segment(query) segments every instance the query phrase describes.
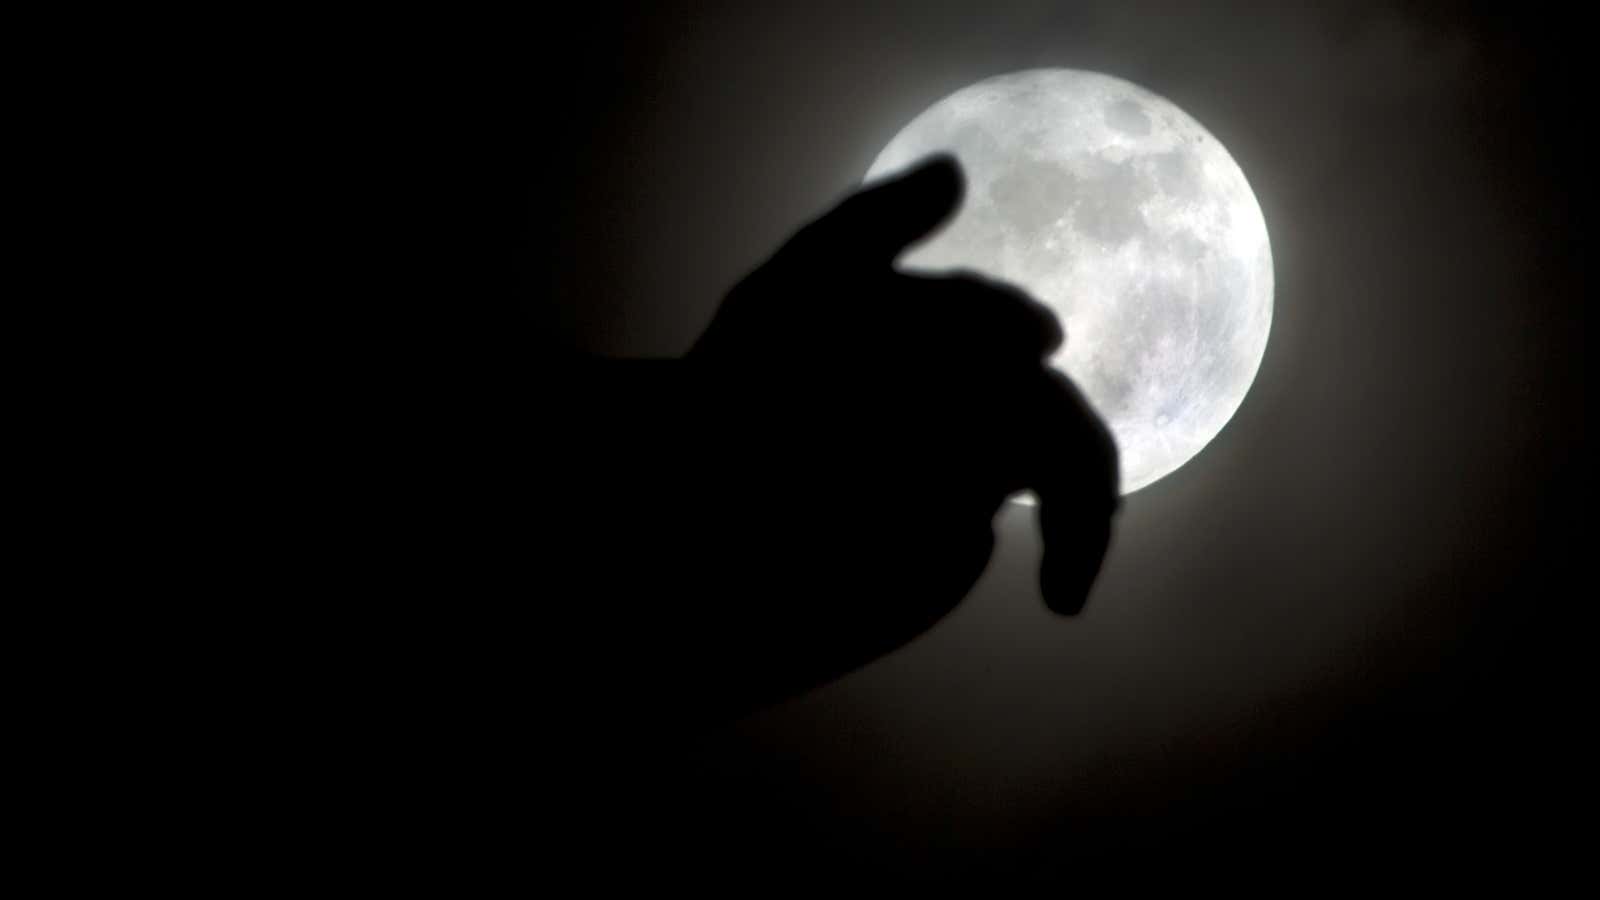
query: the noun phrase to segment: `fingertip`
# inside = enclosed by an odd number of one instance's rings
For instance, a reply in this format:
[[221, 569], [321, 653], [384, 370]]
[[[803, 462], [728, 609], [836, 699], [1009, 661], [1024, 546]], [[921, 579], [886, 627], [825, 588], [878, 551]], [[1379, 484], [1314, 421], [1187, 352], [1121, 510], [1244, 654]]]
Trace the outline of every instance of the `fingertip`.
[[1081, 614], [1086, 606], [1089, 585], [1073, 584], [1069, 586], [1063, 583], [1063, 579], [1049, 574], [1053, 567], [1046, 566], [1041, 572], [1041, 590], [1047, 609], [1058, 615], [1072, 617]]
[[1066, 339], [1065, 329], [1057, 315], [1046, 307], [1030, 299], [1030, 308], [1038, 321], [1042, 343], [1040, 355], [1041, 359], [1048, 359], [1061, 349]]
[[959, 208], [965, 192], [965, 179], [955, 158], [948, 154], [937, 154], [922, 161], [900, 174], [870, 185], [843, 204], [832, 218], [841, 230], [836, 236], [847, 246], [840, 247], [863, 255], [872, 262], [889, 262], [907, 247], [920, 241], [944, 223]]
[[1100, 518], [1083, 520], [1068, 535], [1052, 534], [1040, 567], [1040, 588], [1045, 604], [1051, 611], [1064, 616], [1076, 616], [1082, 612], [1103, 564], [1110, 540], [1111, 515]]
[[932, 195], [944, 198], [952, 205], [959, 202], [965, 192], [965, 177], [957, 159], [949, 153], [938, 153], [926, 158], [911, 169], [903, 179]]
[[1067, 342], [1067, 328], [1054, 313], [1045, 308], [1045, 350], [1039, 355], [1046, 359], [1053, 357]]
[[882, 224], [889, 226], [891, 240], [901, 245], [922, 236], [940, 224], [960, 206], [965, 192], [965, 178], [955, 157], [948, 154], [937, 154], [917, 164], [902, 176], [884, 186], [887, 211], [879, 217]]

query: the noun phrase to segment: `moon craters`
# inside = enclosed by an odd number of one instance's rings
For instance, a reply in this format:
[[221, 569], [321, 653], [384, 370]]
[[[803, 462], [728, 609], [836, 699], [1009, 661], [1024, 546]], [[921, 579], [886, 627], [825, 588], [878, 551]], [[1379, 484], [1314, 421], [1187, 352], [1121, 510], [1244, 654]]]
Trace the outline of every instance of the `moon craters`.
[[1118, 78], [1070, 70], [1033, 70], [986, 80], [943, 99], [904, 128], [880, 154], [867, 175], [870, 181], [935, 152], [954, 152], [968, 175], [967, 202], [948, 228], [905, 258], [906, 266], [921, 269], [970, 269], [1017, 284], [1054, 309], [1065, 325], [1068, 341], [1053, 362], [1074, 378], [1111, 427], [1122, 455], [1123, 492], [1131, 492], [1171, 472], [1200, 451], [1224, 426], [1246, 394], [1264, 353], [1272, 308], [1272, 263], [1264, 222], [1248, 183], [1224, 148], [1197, 123], [1166, 100]]

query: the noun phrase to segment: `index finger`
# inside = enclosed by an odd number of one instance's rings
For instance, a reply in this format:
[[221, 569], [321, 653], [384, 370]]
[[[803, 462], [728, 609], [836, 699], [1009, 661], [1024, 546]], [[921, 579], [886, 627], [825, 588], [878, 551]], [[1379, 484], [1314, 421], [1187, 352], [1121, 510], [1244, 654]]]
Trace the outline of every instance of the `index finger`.
[[898, 175], [869, 184], [802, 229], [785, 247], [786, 251], [804, 256], [819, 254], [833, 264], [863, 264], [869, 266], [888, 266], [908, 247], [929, 235], [954, 214], [964, 195], [965, 181], [956, 159], [946, 154], [934, 155]]

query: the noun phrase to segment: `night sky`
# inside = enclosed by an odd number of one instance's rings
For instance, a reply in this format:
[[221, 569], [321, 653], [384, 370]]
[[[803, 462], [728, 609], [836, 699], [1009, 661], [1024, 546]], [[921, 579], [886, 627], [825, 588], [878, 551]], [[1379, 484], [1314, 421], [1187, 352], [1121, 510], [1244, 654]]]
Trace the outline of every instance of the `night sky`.
[[1032, 511], [1008, 508], [990, 568], [961, 607], [913, 644], [825, 688], [692, 740], [593, 793], [622, 823], [610, 839], [662, 865], [776, 872], [860, 869], [910, 878], [1002, 874], [1062, 884], [1093, 866], [1253, 866], [1263, 857], [1322, 869], [1524, 858], [1566, 788], [1558, 757], [1569, 688], [1555, 644], [1584, 590], [1568, 586], [1580, 529], [1582, 410], [1575, 133], [1568, 121], [1583, 108], [1556, 21], [1452, 5], [982, 2], [608, 4], [527, 34], [527, 58], [506, 52], [503, 109], [528, 156], [516, 256], [530, 345], [558, 344], [612, 356], [678, 356], [700, 334], [724, 292], [800, 226], [850, 191], [891, 136], [939, 97], [991, 75], [1037, 67], [1083, 68], [1122, 77], [1172, 100], [1220, 139], [1251, 181], [1268, 225], [1277, 272], [1273, 328], [1257, 380], [1233, 420], [1195, 460], [1126, 500], [1109, 557], [1082, 617], [1057, 618], [1039, 602]]

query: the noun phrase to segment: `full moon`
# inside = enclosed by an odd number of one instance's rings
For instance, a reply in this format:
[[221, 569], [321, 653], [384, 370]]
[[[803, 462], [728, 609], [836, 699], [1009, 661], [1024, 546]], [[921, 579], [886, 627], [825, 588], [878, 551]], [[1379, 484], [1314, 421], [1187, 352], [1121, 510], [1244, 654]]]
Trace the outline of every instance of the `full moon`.
[[865, 176], [868, 182], [896, 172], [934, 152], [952, 152], [966, 172], [965, 205], [947, 228], [903, 258], [904, 268], [929, 271], [966, 269], [1018, 285], [1052, 309], [1065, 326], [1067, 340], [1051, 363], [1072, 377], [1113, 432], [1120, 454], [1123, 494], [1139, 490], [1178, 469], [1208, 445], [1238, 409], [1260, 366], [1270, 328], [1273, 300], [1273, 265], [1264, 218], [1245, 176], [1224, 147], [1196, 121], [1169, 101], [1129, 82], [1093, 72], [1047, 68], [1004, 75], [973, 84], [937, 102], [907, 125], [880, 153]]

